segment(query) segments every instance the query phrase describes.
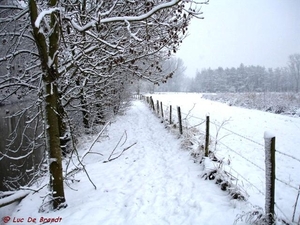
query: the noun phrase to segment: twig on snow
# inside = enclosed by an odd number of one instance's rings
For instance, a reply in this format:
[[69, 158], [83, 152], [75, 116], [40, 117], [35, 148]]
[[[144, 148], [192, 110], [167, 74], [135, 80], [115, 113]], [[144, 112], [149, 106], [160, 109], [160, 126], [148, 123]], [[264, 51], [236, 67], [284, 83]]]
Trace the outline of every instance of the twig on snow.
[[[110, 156], [107, 161], [102, 162], [105, 163], [106, 163], [114, 160], [118, 158], [127, 150], [136, 144], [138, 143], [136, 142], [126, 148], [123, 149], [121, 153], [117, 156], [113, 158], [111, 158], [112, 154]], [[113, 152], [115, 150], [114, 148]]]
[[[100, 132], [99, 132], [97, 136], [94, 140], [90, 147], [89, 148], [83, 155], [80, 160], [80, 162], [82, 162], [84, 158], [90, 151], [96, 142], [102, 134], [106, 128], [111, 122], [109, 120], [104, 126]], [[100, 153], [98, 153], [101, 155], [104, 155]]]
[[[85, 170], [85, 166], [82, 162], [82, 161], [84, 157], [89, 151], [85, 152], [85, 153], [81, 158], [80, 160], [79, 155], [77, 149], [77, 148], [74, 141], [72, 141], [72, 144], [74, 149], [73, 153], [74, 152], [79, 163], [81, 167], [77, 167], [79, 171], [80, 170], [83, 170], [85, 173], [90, 182], [93, 186], [95, 189], [96, 190], [97, 188], [93, 181], [91, 179], [86, 169]], [[92, 145], [89, 150], [90, 150], [96, 141], [100, 136], [102, 132], [100, 132], [97, 137], [94, 141]], [[72, 140], [74, 140], [73, 133], [74, 132], [71, 132], [71, 136]], [[104, 128], [111, 122], [108, 122], [104, 127], [102, 130], [104, 130]], [[70, 125], [70, 121], [68, 117], [69, 126]]]
[[109, 160], [112, 156], [114, 152], [120, 143], [124, 136], [125, 134], [125, 139], [121, 146], [123, 146], [127, 140], [127, 134], [126, 130], [125, 130], [118, 142], [111, 153], [108, 159], [109, 162]]
[[21, 190], [24, 190], [33, 191], [33, 193], [37, 193], [38, 192], [46, 186], [48, 185], [46, 184], [37, 189], [32, 189], [29, 187], [20, 187]]

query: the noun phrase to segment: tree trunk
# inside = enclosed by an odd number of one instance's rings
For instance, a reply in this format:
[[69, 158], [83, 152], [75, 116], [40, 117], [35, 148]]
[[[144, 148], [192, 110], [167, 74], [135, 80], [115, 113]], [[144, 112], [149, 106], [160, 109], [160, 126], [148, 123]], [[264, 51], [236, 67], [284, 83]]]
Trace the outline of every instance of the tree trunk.
[[70, 140], [70, 137], [67, 136], [67, 124], [65, 121], [65, 117], [66, 113], [62, 104], [61, 100], [61, 93], [59, 93], [58, 106], [58, 118], [59, 122], [60, 138], [60, 144], [63, 156], [65, 156], [69, 153], [71, 152], [70, 149], [67, 148], [67, 144]]
[[58, 104], [58, 92], [56, 84], [53, 82], [49, 82], [48, 80], [44, 80], [45, 91], [46, 93], [45, 106], [46, 122], [47, 126], [46, 130], [47, 138], [47, 146], [49, 150], [49, 156], [50, 178], [50, 185], [53, 197], [52, 201], [52, 205], [54, 209], [58, 209], [64, 206], [65, 199], [64, 192], [63, 182], [62, 167], [62, 162], [60, 140], [60, 129], [59, 125]]
[[[81, 87], [80, 92], [80, 97], [79, 97], [82, 110], [83, 122], [84, 127], [86, 128], [90, 128], [89, 118], [91, 117], [89, 117], [87, 101], [84, 95], [84, 91], [83, 87]], [[80, 79], [79, 76], [76, 80], [76, 85], [78, 86], [82, 85], [80, 83]]]
[[[43, 83], [45, 92], [45, 107], [46, 125], [47, 149], [49, 152], [48, 158], [50, 175], [50, 187], [52, 195], [52, 203], [53, 209], [58, 209], [65, 206], [65, 200], [63, 184], [62, 165], [60, 138], [60, 124], [58, 108], [59, 100], [59, 96], [56, 82], [59, 77], [58, 68], [58, 62], [57, 53], [59, 46], [60, 35], [58, 21], [59, 14], [57, 11], [53, 11], [50, 15], [51, 19], [49, 24], [52, 31], [49, 36], [48, 36], [41, 32], [39, 32], [39, 28], [35, 26], [35, 22], [38, 16], [38, 8], [35, 0], [29, 0], [29, 12], [33, 34], [38, 50], [41, 63]], [[49, 0], [49, 5], [54, 7], [58, 0]], [[53, 61], [49, 63], [49, 59]], [[48, 39], [48, 45], [47, 42], [47, 37]]]
[[82, 106], [83, 122], [84, 127], [88, 129], [89, 127], [90, 129], [89, 116], [87, 102], [84, 95], [83, 90], [83, 88], [80, 92], [80, 102]]

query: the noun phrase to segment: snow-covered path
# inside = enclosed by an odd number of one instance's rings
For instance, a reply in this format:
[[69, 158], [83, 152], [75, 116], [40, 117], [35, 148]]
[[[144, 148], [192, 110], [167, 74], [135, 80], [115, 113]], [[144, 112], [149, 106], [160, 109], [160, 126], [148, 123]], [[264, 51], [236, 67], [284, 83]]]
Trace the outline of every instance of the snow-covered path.
[[[31, 217], [40, 218], [41, 216], [54, 218], [58, 216], [62, 218], [61, 224], [73, 225], [78, 224], [101, 225], [108, 224], [115, 225], [120, 224], [137, 225], [142, 224], [157, 225], [170, 224], [174, 225], [179, 224], [203, 224], [207, 225], [226, 224], [233, 224], [237, 214], [241, 213], [242, 208], [247, 207], [242, 203], [237, 203], [230, 199], [226, 192], [221, 191], [214, 183], [201, 178], [202, 170], [199, 164], [195, 164], [188, 153], [180, 148], [180, 142], [173, 134], [169, 133], [143, 102], [134, 101], [130, 109], [108, 128], [108, 137], [96, 143], [91, 151], [100, 153], [104, 155], [89, 154], [85, 159], [86, 168], [97, 187], [96, 191], [92, 186], [83, 172], [74, 176], [81, 181], [70, 186], [78, 191], [66, 187], [66, 196], [68, 207], [57, 212], [45, 213], [37, 213], [41, 201], [39, 197], [41, 193], [30, 196], [22, 201], [19, 212], [15, 212], [12, 216], [26, 218]], [[126, 142], [124, 137], [115, 152], [120, 152], [125, 148], [136, 142], [136, 144], [123, 153], [120, 157], [115, 160], [105, 163], [111, 152], [126, 130]], [[82, 145], [82, 152], [91, 144]]]

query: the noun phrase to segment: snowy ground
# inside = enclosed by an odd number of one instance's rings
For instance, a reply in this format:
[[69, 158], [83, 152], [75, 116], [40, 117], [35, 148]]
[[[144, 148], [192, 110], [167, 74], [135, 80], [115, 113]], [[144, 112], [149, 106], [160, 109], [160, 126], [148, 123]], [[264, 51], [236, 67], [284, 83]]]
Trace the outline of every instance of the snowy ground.
[[[225, 161], [230, 160], [230, 166], [224, 166], [224, 169], [239, 178], [239, 184], [246, 190], [249, 195], [249, 202], [254, 205], [264, 208], [265, 179], [264, 164], [264, 131], [271, 131], [276, 137], [276, 200], [275, 213], [285, 219], [290, 221], [292, 217], [300, 180], [299, 172], [300, 170], [300, 118], [274, 114], [260, 111], [236, 107], [221, 103], [208, 100], [201, 98], [201, 94], [173, 93], [160, 93], [152, 95], [155, 103], [158, 100], [163, 102], [165, 110], [171, 104], [174, 110], [176, 106], [180, 106], [183, 113], [183, 118], [186, 118], [190, 127], [201, 123], [209, 114], [211, 122], [211, 138], [212, 142], [217, 139], [216, 150], [212, 147], [216, 154]], [[295, 218], [297, 222], [300, 215], [300, 203], [298, 202]], [[204, 124], [196, 127], [203, 131], [205, 130]], [[287, 157], [283, 154], [287, 154], [296, 158]], [[176, 113], [175, 109], [173, 113], [175, 118]], [[217, 137], [217, 130], [220, 129]]]
[[[181, 148], [180, 140], [175, 135], [170, 133], [145, 104], [139, 101], [135, 101], [125, 115], [119, 117], [108, 127], [107, 136], [99, 139], [91, 150], [104, 155], [88, 154], [84, 160], [88, 173], [97, 187], [96, 191], [83, 172], [77, 173], [74, 178], [80, 182], [71, 183], [70, 188], [65, 186], [68, 208], [59, 211], [47, 213], [45, 212], [37, 213], [46, 192], [45, 188], [37, 193], [31, 194], [22, 201], [14, 212], [7, 212], [11, 215], [9, 224], [27, 224], [35, 218], [38, 225], [42, 218], [53, 218], [55, 224], [71, 225], [88, 224], [134, 225], [147, 224], [152, 225], [175, 224], [193, 225], [197, 224], [202, 225], [233, 224], [237, 215], [250, 209], [246, 202], [240, 202], [230, 199], [227, 192], [222, 191], [213, 182], [205, 180], [201, 177], [203, 170], [200, 165], [194, 163], [189, 153]], [[136, 143], [115, 160], [105, 163], [114, 148], [123, 135], [121, 142], [115, 151], [116, 155], [129, 146]], [[87, 150], [94, 139], [90, 137], [84, 140], [84, 144], [80, 145], [80, 154]], [[24, 222], [12, 222], [22, 218]], [[4, 210], [2, 207], [2, 217], [8, 215], [3, 215]]]

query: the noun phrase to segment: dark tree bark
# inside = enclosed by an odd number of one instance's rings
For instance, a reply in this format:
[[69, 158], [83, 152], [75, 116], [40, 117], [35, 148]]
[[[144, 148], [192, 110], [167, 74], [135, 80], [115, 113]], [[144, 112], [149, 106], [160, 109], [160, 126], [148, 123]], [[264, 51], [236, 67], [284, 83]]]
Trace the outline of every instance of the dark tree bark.
[[[46, 38], [35, 25], [38, 14], [37, 5], [35, 0], [29, 0], [29, 10], [33, 32], [33, 35], [37, 45], [43, 74], [43, 81], [45, 92], [45, 109], [46, 123], [47, 149], [49, 153], [50, 187], [52, 192], [52, 206], [54, 209], [58, 209], [64, 206], [65, 201], [62, 170], [62, 162], [60, 140], [60, 124], [58, 111], [59, 97], [56, 81], [59, 76], [57, 65], [58, 61], [56, 52], [58, 51], [59, 43], [59, 37], [60, 33], [59, 30], [58, 13], [55, 11], [51, 13], [51, 17], [50, 28], [54, 30], [49, 34], [48, 45]], [[57, 0], [49, 1], [50, 6], [56, 6]], [[53, 60], [49, 63], [49, 58]]]

